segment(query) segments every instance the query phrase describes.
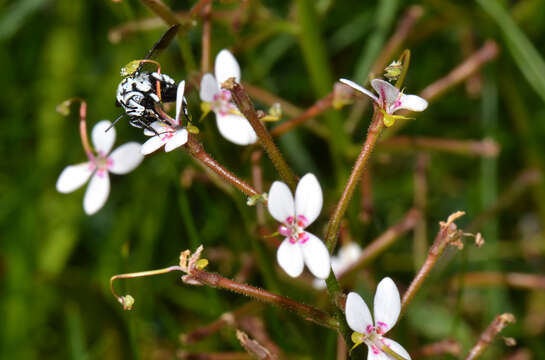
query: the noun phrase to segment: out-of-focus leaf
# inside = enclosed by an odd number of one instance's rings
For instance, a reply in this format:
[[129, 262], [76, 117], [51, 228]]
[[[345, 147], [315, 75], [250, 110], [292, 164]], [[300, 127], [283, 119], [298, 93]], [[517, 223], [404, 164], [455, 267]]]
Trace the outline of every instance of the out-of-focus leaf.
[[513, 57], [519, 68], [530, 84], [542, 99], [545, 101], [545, 62], [540, 54], [504, 8], [496, 1], [491, 0], [476, 0], [489, 16], [491, 16], [500, 28], [509, 51]]
[[39, 9], [47, 0], [22, 0], [13, 2], [11, 7], [5, 12], [0, 20], [0, 41], [11, 38], [24, 24], [26, 18]]

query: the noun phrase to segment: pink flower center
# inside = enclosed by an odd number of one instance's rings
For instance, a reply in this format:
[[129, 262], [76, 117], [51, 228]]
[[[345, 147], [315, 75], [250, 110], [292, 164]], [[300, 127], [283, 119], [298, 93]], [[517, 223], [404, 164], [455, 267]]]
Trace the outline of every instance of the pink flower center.
[[231, 93], [227, 90], [220, 90], [220, 92], [214, 95], [213, 100], [211, 104], [213, 111], [218, 113], [223, 116], [233, 112], [237, 108], [231, 101]]
[[90, 157], [89, 167], [91, 171], [96, 170], [98, 176], [102, 178], [107, 174], [108, 169], [112, 167], [114, 163], [113, 158], [109, 157], [102, 151], [98, 151], [97, 156], [95, 157]]
[[309, 237], [307, 233], [303, 230], [309, 225], [307, 218], [303, 215], [298, 215], [296, 218], [292, 216], [287, 217], [283, 224], [280, 225], [278, 229], [279, 233], [284, 236], [289, 238], [290, 243], [294, 244], [298, 242], [302, 244], [308, 241]]

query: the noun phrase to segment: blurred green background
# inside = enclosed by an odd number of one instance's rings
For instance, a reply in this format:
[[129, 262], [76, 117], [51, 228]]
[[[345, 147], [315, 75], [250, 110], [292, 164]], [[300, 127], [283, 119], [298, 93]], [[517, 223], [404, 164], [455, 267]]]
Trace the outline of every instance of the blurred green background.
[[[327, 309], [327, 296], [310, 288], [309, 281], [288, 279], [275, 265], [275, 250], [269, 239], [257, 236], [255, 208], [247, 207], [244, 195], [216, 187], [184, 151], [151, 155], [130, 176], [112, 176], [112, 192], [105, 207], [94, 216], [85, 216], [82, 207], [83, 189], [68, 195], [56, 193], [55, 182], [63, 167], [85, 160], [79, 138], [76, 106], [67, 118], [55, 112], [55, 106], [76, 95], [88, 101], [88, 127], [102, 119], [114, 119], [121, 113], [114, 103], [120, 68], [133, 59], [142, 58], [167, 27], [158, 19], [146, 21], [155, 15], [139, 1], [2, 0], [0, 18], [2, 108], [0, 195], [1, 248], [0, 253], [0, 359], [171, 359], [182, 350], [194, 353], [243, 352], [230, 326], [191, 346], [181, 345], [179, 335], [215, 320], [223, 313], [244, 305], [249, 300], [221, 290], [183, 285], [176, 274], [117, 282], [118, 290], [136, 297], [135, 310], [125, 313], [110, 292], [108, 280], [113, 274], [159, 268], [178, 263], [179, 251], [205, 244], [210, 269], [234, 278], [249, 258], [252, 266], [246, 282]], [[407, 93], [416, 93], [447, 74], [490, 38], [498, 43], [501, 53], [460, 84], [434, 100], [430, 107], [400, 131], [403, 136], [466, 140], [494, 139], [502, 149], [498, 156], [471, 156], [443, 151], [379, 148], [373, 158], [371, 179], [373, 211], [370, 221], [361, 221], [361, 194], [355, 196], [348, 211], [345, 235], [364, 247], [414, 207], [415, 164], [424, 164], [427, 183], [424, 235], [406, 234], [357, 276], [349, 288], [358, 291], [370, 303], [376, 281], [388, 275], [405, 291], [424, 255], [438, 228], [437, 223], [458, 209], [468, 213], [459, 223], [462, 228], [483, 213], [487, 214], [478, 228], [487, 242], [480, 250], [468, 242], [463, 251], [451, 251], [437, 266], [392, 336], [414, 354], [424, 345], [448, 338], [460, 343], [463, 356], [497, 313], [512, 312], [519, 320], [501, 334], [517, 339], [517, 346], [507, 347], [500, 336], [482, 358], [545, 359], [545, 297], [543, 280], [522, 289], [504, 285], [478, 286], [451, 279], [477, 270], [544, 276], [545, 185], [543, 177], [545, 122], [545, 0], [414, 1], [250, 0], [213, 2], [211, 58], [222, 48], [231, 48], [241, 65], [244, 80], [305, 109], [330, 91], [336, 78], [345, 77], [364, 83], [375, 60], [410, 6], [418, 5], [423, 12], [400, 47], [412, 49], [411, 67], [404, 84]], [[279, 146], [297, 173], [315, 172], [324, 189], [324, 211], [311, 230], [321, 237], [369, 125], [369, 109], [360, 114], [353, 110], [359, 103], [315, 118], [313, 128], [300, 127], [278, 139]], [[292, 314], [264, 306], [258, 312], [271, 339], [283, 350], [286, 358], [335, 359], [337, 336]], [[212, 115], [199, 124], [203, 145], [216, 159], [244, 179], [251, 181], [251, 149], [230, 144], [219, 135]], [[184, 62], [178, 44], [173, 44], [159, 59], [164, 71], [178, 81], [195, 78], [190, 64]], [[199, 17], [183, 31], [196, 63], [200, 65], [202, 24]], [[117, 144], [146, 139], [123, 120], [117, 126]], [[265, 191], [278, 176], [266, 157], [262, 158]], [[195, 81], [187, 96], [194, 119], [201, 117]], [[187, 12], [195, 1], [165, 1], [177, 12]], [[120, 25], [136, 22], [135, 29], [115, 38]], [[270, 233], [277, 224], [266, 214]], [[265, 110], [269, 104], [255, 100]]]

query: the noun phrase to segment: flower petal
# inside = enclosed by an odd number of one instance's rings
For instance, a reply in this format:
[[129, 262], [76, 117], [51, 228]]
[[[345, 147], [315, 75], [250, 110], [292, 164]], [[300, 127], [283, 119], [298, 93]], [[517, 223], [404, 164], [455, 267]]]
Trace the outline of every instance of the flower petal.
[[423, 111], [427, 108], [428, 102], [424, 99], [416, 95], [408, 95], [402, 94], [400, 98], [399, 105], [392, 109], [392, 113], [398, 110], [402, 109], [406, 109], [412, 111], [419, 112]]
[[370, 81], [372, 86], [379, 95], [379, 101], [385, 101], [385, 107], [386, 109], [397, 101], [399, 97], [400, 91], [396, 87], [392, 85], [388, 82], [381, 79], [374, 79]]
[[181, 125], [180, 117], [182, 110], [184, 97], [185, 85], [185, 81], [181, 81], [178, 86], [177, 88], [176, 105], [176, 116], [175, 118], [177, 125]]
[[319, 183], [316, 177], [312, 173], [308, 173], [300, 179], [295, 192], [295, 211], [296, 215], [304, 215], [310, 225], [318, 217], [322, 208], [323, 200], [323, 194]]
[[285, 239], [278, 248], [277, 253], [277, 260], [280, 266], [289, 276], [294, 277], [298, 277], [302, 272], [304, 267], [303, 256], [300, 247], [297, 243], [293, 244], [287, 239]]
[[375, 94], [374, 94], [370, 91], [364, 88], [358, 84], [352, 81], [347, 79], [341, 78], [340, 80], [343, 84], [347, 85], [360, 92], [370, 97], [373, 101], [378, 102], [378, 99]]
[[237, 61], [230, 51], [223, 49], [217, 54], [215, 61], [215, 75], [217, 82], [220, 87], [223, 82], [229, 78], [234, 77], [237, 82], [240, 82], [240, 67]]
[[89, 162], [85, 162], [80, 164], [67, 166], [61, 173], [57, 181], [56, 186], [57, 191], [61, 193], [69, 193], [79, 188], [86, 183], [94, 170], [95, 167]]
[[354, 331], [364, 334], [366, 334], [366, 328], [369, 326], [373, 326], [373, 320], [369, 309], [365, 302], [360, 295], [354, 292], [350, 292], [347, 297], [345, 308], [346, 320], [350, 328]]
[[[407, 360], [411, 360], [410, 354], [398, 343], [391, 339], [383, 337], [382, 339], [390, 349]], [[392, 359], [389, 355], [385, 358], [389, 360]]]
[[347, 267], [351, 265], [358, 260], [362, 252], [361, 248], [356, 242], [351, 242], [342, 246], [339, 250], [338, 255], [339, 259], [342, 264], [342, 266]]
[[200, 97], [202, 101], [211, 102], [214, 100], [214, 96], [220, 92], [220, 89], [217, 82], [215, 77], [211, 73], [207, 73], [201, 78], [200, 89]]
[[134, 142], [130, 142], [122, 145], [115, 149], [109, 156], [112, 161], [112, 165], [107, 170], [115, 174], [125, 174], [135, 169], [142, 161], [144, 157], [141, 151], [141, 144]]
[[102, 172], [96, 172], [91, 179], [87, 188], [84, 198], [83, 207], [86, 214], [91, 215], [95, 213], [102, 208], [106, 201], [108, 197], [110, 190], [110, 185], [109, 176], [107, 170]]
[[400, 294], [395, 284], [391, 278], [387, 277], [382, 279], [378, 285], [374, 299], [374, 311], [375, 325], [383, 330], [383, 334], [390, 330], [395, 324], [400, 313], [401, 307]]
[[288, 217], [292, 217], [295, 215], [294, 200], [291, 192], [288, 186], [284, 183], [279, 181], [274, 181], [269, 191], [268, 196], [268, 208], [269, 212], [273, 218], [280, 222], [284, 223]]
[[184, 128], [177, 130], [173, 136], [168, 140], [165, 146], [165, 152], [169, 152], [179, 147], [184, 145], [187, 142], [188, 138], [188, 131]]
[[107, 120], [102, 120], [94, 125], [91, 136], [93, 144], [97, 152], [102, 152], [102, 155], [110, 154], [109, 153], [115, 141], [116, 133], [113, 127], [106, 131], [111, 125], [111, 122]]
[[141, 152], [143, 155], [147, 155], [155, 151], [161, 147], [165, 144], [167, 140], [163, 140], [160, 136], [155, 135], [146, 141], [141, 147]]
[[380, 350], [375, 346], [374, 349], [371, 346], [367, 345], [368, 349], [368, 353], [367, 360], [395, 360], [387, 355], [387, 354]]
[[221, 115], [216, 112], [216, 118], [218, 129], [222, 136], [228, 140], [238, 145], [249, 145], [255, 143], [257, 140], [257, 136], [250, 124], [244, 117], [233, 114]]
[[316, 236], [306, 231], [308, 238], [306, 242], [300, 244], [302, 250], [305, 263], [314, 276], [321, 279], [326, 279], [329, 275], [331, 270], [330, 255], [324, 243]]

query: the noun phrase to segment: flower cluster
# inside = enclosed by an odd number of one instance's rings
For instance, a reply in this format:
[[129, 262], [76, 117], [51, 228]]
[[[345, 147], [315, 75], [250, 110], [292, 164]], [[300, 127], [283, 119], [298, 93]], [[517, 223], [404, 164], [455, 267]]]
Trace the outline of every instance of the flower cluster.
[[384, 125], [388, 127], [392, 126], [395, 122], [396, 119], [408, 119], [407, 117], [400, 115], [393, 115], [396, 111], [404, 109], [417, 112], [423, 111], [427, 108], [428, 104], [426, 100], [416, 95], [406, 95], [394, 86], [387, 82], [381, 79], [375, 79], [371, 80], [371, 87], [379, 94], [378, 98], [376, 95], [352, 81], [347, 79], [340, 79], [341, 82], [366, 95], [372, 99], [376, 107], [382, 112], [383, 116]]
[[130, 142], [122, 145], [111, 152], [116, 137], [115, 128], [111, 128], [111, 122], [107, 120], [102, 120], [95, 125], [90, 136], [96, 152], [88, 151], [88, 161], [80, 164], [67, 166], [62, 172], [57, 180], [56, 187], [59, 192], [64, 193], [69, 193], [81, 187], [91, 178], [84, 197], [83, 208], [88, 215], [92, 215], [102, 208], [108, 198], [110, 190], [110, 186], [109, 173], [118, 174], [125, 174], [130, 172], [136, 168], [143, 160], [143, 156], [140, 151], [142, 146], [135, 142]]
[[399, 292], [394, 282], [388, 276], [379, 282], [374, 299], [374, 322], [369, 309], [367, 305], [360, 295], [354, 292], [350, 292], [347, 297], [345, 309], [346, 316], [346, 320], [350, 328], [356, 332], [351, 336], [355, 347], [363, 343], [367, 344], [368, 350], [368, 360], [383, 360], [394, 359], [387, 353], [394, 352], [408, 360], [412, 359], [407, 351], [398, 343], [384, 336], [387, 332], [393, 328], [399, 316], [401, 308], [401, 302]]
[[302, 177], [297, 186], [294, 198], [289, 188], [285, 183], [277, 181], [272, 184], [268, 196], [268, 209], [272, 217], [281, 223], [278, 229], [279, 233], [285, 237], [277, 252], [277, 261], [284, 271], [292, 277], [297, 277], [302, 273], [305, 263], [314, 276], [320, 279], [328, 278], [330, 271], [330, 258], [329, 253], [323, 242], [316, 236], [305, 230], [318, 216], [321, 210], [323, 198], [321, 188], [315, 176], [309, 173]]

